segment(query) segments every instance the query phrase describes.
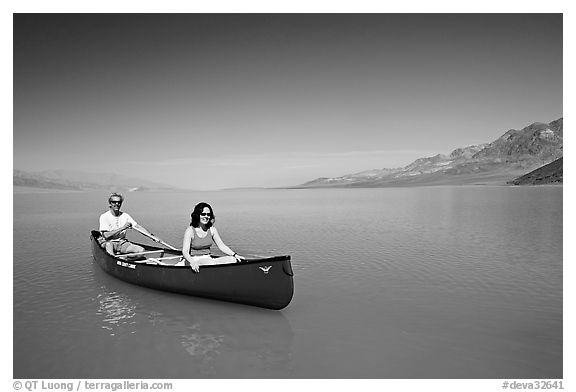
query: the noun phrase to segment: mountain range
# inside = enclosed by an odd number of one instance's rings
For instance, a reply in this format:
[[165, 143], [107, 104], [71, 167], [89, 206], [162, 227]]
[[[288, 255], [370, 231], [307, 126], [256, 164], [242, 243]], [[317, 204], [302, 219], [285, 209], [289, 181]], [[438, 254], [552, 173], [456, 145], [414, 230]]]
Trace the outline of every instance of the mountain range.
[[169, 185], [152, 182], [147, 180], [108, 173], [92, 173], [68, 170], [57, 170], [34, 172], [28, 172], [14, 169], [13, 174], [13, 186], [20, 187], [44, 189], [71, 190], [81, 191], [88, 190], [138, 191], [153, 190], [172, 190], [176, 188]]
[[560, 176], [547, 173], [549, 179], [556, 178], [556, 182], [562, 182], [562, 165], [563, 147], [563, 117], [550, 123], [534, 123], [519, 130], [511, 129], [495, 140], [489, 143], [458, 148], [447, 155], [440, 154], [430, 157], [420, 158], [402, 168], [392, 168], [374, 169], [332, 178], [321, 177], [293, 188], [344, 187], [374, 187], [440, 185], [497, 184], [513, 183], [514, 179], [559, 159], [559, 165], [554, 166], [555, 170], [560, 170]]
[[560, 158], [552, 162], [520, 177], [508, 182], [509, 184], [518, 185], [528, 185], [551, 184], [563, 183], [563, 158]]

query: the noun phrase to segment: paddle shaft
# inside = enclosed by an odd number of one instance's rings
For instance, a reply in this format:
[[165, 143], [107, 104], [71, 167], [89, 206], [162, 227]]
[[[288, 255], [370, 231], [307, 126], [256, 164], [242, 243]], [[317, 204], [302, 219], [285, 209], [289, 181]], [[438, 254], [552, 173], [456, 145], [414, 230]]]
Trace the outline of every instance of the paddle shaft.
[[132, 226], [133, 229], [139, 232], [149, 238], [167, 247], [172, 250], [179, 251], [179, 249], [169, 244], [154, 236], [149, 233], [147, 233], [137, 227]]
[[146, 260], [154, 262], [161, 265], [168, 266], [175, 266], [175, 264], [167, 264], [162, 261], [166, 260], [170, 260], [179, 259], [183, 258], [183, 256], [174, 256], [170, 257], [153, 258], [149, 258]]
[[137, 256], [148, 254], [150, 254], [162, 252], [162, 250], [155, 250], [151, 251], [147, 251], [132, 253], [124, 254], [120, 254], [116, 256], [120, 257]]
[[156, 260], [168, 260], [180, 258], [184, 257], [180, 255], [180, 256], [163, 257], [159, 258], [153, 258]]

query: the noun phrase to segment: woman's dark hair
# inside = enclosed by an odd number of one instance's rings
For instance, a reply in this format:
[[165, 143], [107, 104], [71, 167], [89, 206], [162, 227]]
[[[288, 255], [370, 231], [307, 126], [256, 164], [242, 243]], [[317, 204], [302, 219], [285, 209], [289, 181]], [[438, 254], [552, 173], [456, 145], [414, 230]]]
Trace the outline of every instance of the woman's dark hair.
[[212, 208], [209, 204], [204, 202], [200, 202], [195, 206], [193, 211], [191, 215], [191, 221], [190, 226], [195, 227], [195, 228], [199, 226], [200, 220], [200, 215], [203, 211], [205, 207], [208, 207], [211, 215], [208, 224], [207, 223], [208, 228], [212, 226], [214, 224], [215, 220], [215, 216]]

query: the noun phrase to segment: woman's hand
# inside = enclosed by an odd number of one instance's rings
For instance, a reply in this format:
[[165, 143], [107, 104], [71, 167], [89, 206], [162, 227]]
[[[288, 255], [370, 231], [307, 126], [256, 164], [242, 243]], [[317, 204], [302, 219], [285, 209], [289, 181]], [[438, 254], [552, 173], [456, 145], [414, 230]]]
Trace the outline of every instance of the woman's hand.
[[239, 263], [246, 260], [245, 257], [241, 256], [236, 253], [232, 256], [236, 259], [236, 261]]
[[198, 261], [194, 260], [190, 261], [189, 260], [190, 266], [195, 273], [199, 273], [199, 265]]

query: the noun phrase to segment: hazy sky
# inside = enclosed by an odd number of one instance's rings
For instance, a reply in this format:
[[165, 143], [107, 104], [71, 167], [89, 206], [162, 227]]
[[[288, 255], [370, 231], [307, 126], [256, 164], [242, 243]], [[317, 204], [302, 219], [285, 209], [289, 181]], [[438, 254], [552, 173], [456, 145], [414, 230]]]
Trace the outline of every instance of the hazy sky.
[[417, 158], [449, 152], [458, 147], [492, 141], [511, 128], [519, 129], [533, 122], [549, 122], [562, 117], [562, 14], [275, 14], [193, 14], [43, 15], [15, 14], [14, 19], [14, 168], [24, 170], [66, 169], [123, 174], [194, 189], [212, 189], [243, 186], [277, 186], [298, 184], [322, 176], [338, 176], [368, 169], [405, 166]]

